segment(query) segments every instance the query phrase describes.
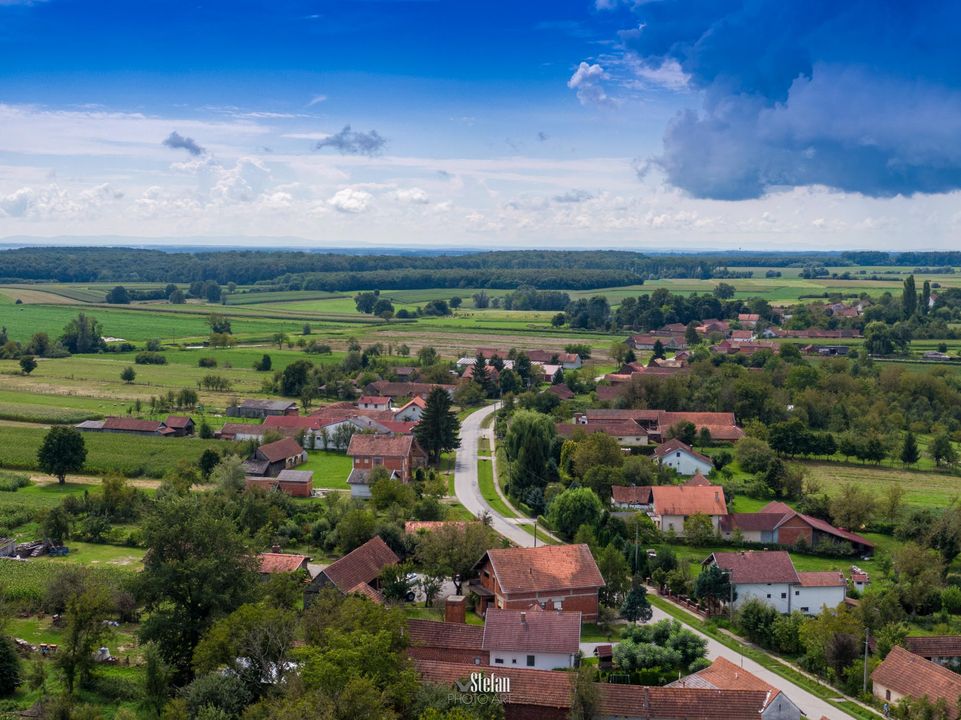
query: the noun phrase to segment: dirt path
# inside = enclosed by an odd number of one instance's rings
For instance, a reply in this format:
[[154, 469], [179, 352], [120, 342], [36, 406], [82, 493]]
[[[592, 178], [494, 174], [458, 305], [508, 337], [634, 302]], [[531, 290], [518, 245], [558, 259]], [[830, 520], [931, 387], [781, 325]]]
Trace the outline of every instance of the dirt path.
[[[67, 483], [84, 485], [99, 486], [103, 480], [100, 476], [69, 475], [66, 478]], [[133, 478], [126, 481], [131, 486], [143, 489], [158, 489], [162, 481], [154, 479]], [[51, 476], [42, 474], [30, 473], [30, 478], [33, 483], [39, 486], [57, 485], [57, 479]]]

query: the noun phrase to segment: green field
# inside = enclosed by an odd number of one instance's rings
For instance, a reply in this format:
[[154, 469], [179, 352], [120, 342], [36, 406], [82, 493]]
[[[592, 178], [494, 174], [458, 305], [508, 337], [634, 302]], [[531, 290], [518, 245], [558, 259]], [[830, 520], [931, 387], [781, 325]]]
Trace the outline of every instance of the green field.
[[349, 490], [346, 480], [351, 470], [352, 463], [351, 458], [341, 452], [316, 450], [310, 451], [307, 462], [297, 467], [298, 470], [314, 471], [313, 484], [315, 488]]
[[[161, 437], [92, 432], [83, 434], [87, 450], [87, 459], [82, 473], [99, 475], [118, 473], [128, 477], [139, 477], [160, 478], [180, 462], [185, 461], [195, 465], [202, 452], [209, 447], [221, 451], [233, 444], [217, 440], [202, 440], [194, 438], [167, 438]], [[0, 467], [21, 470], [37, 470], [36, 454], [46, 431], [42, 428], [24, 427], [5, 427], [0, 430]]]

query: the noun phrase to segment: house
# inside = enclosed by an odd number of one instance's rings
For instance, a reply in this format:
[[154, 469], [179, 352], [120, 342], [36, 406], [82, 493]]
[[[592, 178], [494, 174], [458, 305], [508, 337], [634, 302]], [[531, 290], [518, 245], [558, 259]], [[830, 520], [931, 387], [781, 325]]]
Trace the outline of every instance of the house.
[[751, 329], [755, 328], [760, 319], [760, 315], [755, 313], [740, 313], [737, 318], [738, 324], [745, 328]]
[[615, 423], [606, 423], [586, 426], [578, 424], [562, 423], [556, 424], [555, 429], [557, 435], [566, 438], [571, 438], [578, 434], [588, 435], [598, 432], [608, 435], [616, 440], [619, 446], [625, 448], [646, 446], [648, 442], [648, 433], [637, 424], [629, 421]]
[[415, 396], [408, 402], [394, 411], [394, 420], [400, 422], [419, 422], [426, 407], [426, 400], [419, 396]]
[[259, 564], [259, 573], [263, 575], [268, 575], [306, 571], [309, 558], [303, 555], [277, 552], [272, 552], [268, 553], [261, 553], [256, 556]]
[[[351, 406], [347, 408], [337, 408], [326, 411], [321, 410], [309, 416], [270, 416], [263, 421], [263, 428], [277, 431], [287, 437], [302, 438], [304, 448], [344, 450], [352, 434], [362, 432], [388, 434], [392, 431], [384, 423], [392, 421], [392, 413], [380, 411], [362, 411]], [[371, 414], [383, 419], [373, 419]]]
[[[638, 409], [614, 409], [598, 408], [575, 414], [574, 423], [585, 425], [595, 425], [627, 421], [635, 423], [644, 429], [652, 442], [661, 442], [675, 425], [688, 422], [694, 425], [697, 432], [707, 431], [715, 442], [735, 442], [743, 436], [744, 432], [736, 423], [734, 414], [729, 412], [675, 412], [660, 410]], [[598, 386], [597, 390], [600, 401], [602, 386]], [[622, 387], [618, 392], [624, 392]]]
[[869, 574], [858, 567], [851, 565], [851, 577], [853, 588], [859, 592], [863, 592], [870, 583], [870, 579]]
[[811, 548], [823, 542], [849, 543], [855, 553], [871, 553], [874, 549], [874, 544], [858, 534], [835, 527], [823, 520], [797, 512], [784, 503], [773, 501], [761, 509], [759, 513], [781, 514], [782, 518], [776, 527], [775, 542], [782, 545], [794, 545], [801, 542]]
[[739, 354], [749, 356], [762, 351], [769, 351], [773, 354], [778, 354], [781, 348], [777, 343], [769, 341], [744, 341], [724, 340], [710, 347], [711, 351], [722, 355]]
[[380, 380], [368, 384], [364, 389], [365, 394], [390, 397], [391, 399], [420, 396], [426, 398], [434, 388], [442, 388], [452, 397], [455, 389], [455, 385], [448, 385], [414, 382], [399, 382]]
[[776, 530], [783, 517], [777, 514], [767, 513], [733, 513], [721, 518], [719, 527], [722, 537], [729, 540], [739, 535], [744, 542], [768, 543], [776, 543]]
[[392, 398], [385, 396], [381, 396], [363, 395], [357, 402], [357, 408], [363, 410], [388, 411], [392, 410]]
[[686, 336], [684, 332], [663, 335], [650, 332], [649, 333], [636, 335], [629, 337], [626, 342], [630, 348], [636, 350], [651, 351], [659, 342], [663, 349], [671, 351], [686, 350], [688, 346], [686, 340]]
[[477, 597], [476, 611], [483, 617], [489, 607], [504, 609], [527, 610], [536, 603], [546, 610], [580, 611], [584, 621], [595, 621], [598, 614], [598, 592], [605, 582], [587, 544], [518, 548], [489, 549], [475, 565], [478, 577], [470, 582], [470, 589]]
[[396, 366], [391, 371], [393, 376], [400, 381], [412, 381], [418, 376], [419, 372], [418, 368], [411, 366]]
[[686, 486], [708, 486], [712, 485], [711, 481], [707, 479], [704, 475], [699, 472], [697, 472], [682, 484]]
[[689, 446], [677, 439], [671, 439], [660, 445], [654, 451], [654, 458], [660, 465], [672, 468], [679, 474], [684, 475], [707, 474], [713, 470], [713, 463], [710, 458], [695, 451]]
[[649, 486], [618, 486], [616, 485], [611, 487], [612, 495], [612, 503], [614, 507], [623, 510], [629, 510], [650, 511], [652, 502], [652, 488]]
[[334, 587], [343, 594], [359, 593], [369, 597], [372, 595], [363, 586], [371, 590], [377, 590], [379, 585], [379, 576], [385, 567], [399, 563], [399, 559], [396, 555], [378, 535], [320, 571], [312, 580], [305, 592], [305, 607], [320, 592], [327, 587]]
[[237, 423], [225, 423], [220, 429], [214, 432], [214, 438], [232, 441], [241, 441], [252, 440], [261, 441], [266, 431], [265, 427], [259, 424]]
[[314, 472], [301, 470], [283, 469], [276, 477], [264, 476], [246, 476], [245, 481], [245, 487], [259, 487], [267, 491], [279, 491], [293, 497], [309, 497], [313, 494], [312, 481]]
[[679, 536], [684, 536], [684, 521], [692, 515], [701, 514], [709, 517], [713, 528], [717, 532], [721, 518], [727, 515], [727, 511], [723, 488], [719, 486], [710, 486], [665, 485], [651, 487], [651, 508], [648, 513], [657, 528], [663, 532], [673, 532]]
[[751, 330], [733, 330], [729, 335], [731, 342], [738, 343], [752, 342], [757, 339], [755, 333]]
[[165, 424], [168, 429], [172, 430], [174, 437], [193, 436], [195, 432], [195, 424], [191, 417], [185, 416], [180, 416], [170, 415], [165, 419]]
[[307, 453], [293, 438], [284, 438], [257, 448], [252, 457], [244, 463], [245, 470], [248, 475], [264, 477], [277, 477], [282, 470], [293, 468], [307, 460]]
[[959, 714], [959, 698], [961, 698], [961, 676], [938, 664], [930, 661], [899, 646], [895, 646], [875, 669], [871, 676], [874, 696], [886, 704], [893, 705], [906, 697], [919, 699], [926, 696], [932, 703], [941, 700], [947, 702], [950, 718], [957, 718]]
[[961, 666], [961, 636], [919, 636], [915, 637], [909, 636], [904, 639], [905, 648], [911, 652], [937, 664], [956, 670]]
[[375, 467], [383, 467], [393, 476], [405, 483], [410, 481], [415, 470], [427, 465], [427, 454], [412, 435], [387, 436], [383, 435], [356, 434], [351, 437], [346, 454], [352, 458], [352, 469], [347, 480], [351, 488], [352, 497], [370, 497], [369, 481], [371, 472]]
[[706, 668], [668, 684], [667, 688], [694, 688], [720, 690], [741, 690], [765, 692], [770, 698], [768, 702], [778, 720], [800, 720], [803, 713], [799, 707], [777, 688], [723, 657], [718, 657]]
[[579, 369], [582, 365], [582, 359], [578, 354], [574, 353], [540, 350], [529, 350], [526, 354], [531, 363], [543, 365], [558, 365], [565, 370]]
[[[677, 688], [608, 683], [594, 683], [597, 699], [593, 717], [599, 720], [792, 720], [791, 715], [784, 715], [771, 692], [756, 690], [718, 690], [706, 688]], [[504, 720], [569, 720], [575, 673], [502, 666], [477, 667], [471, 664], [414, 658], [413, 665], [422, 680], [450, 688], [458, 693], [458, 682], [468, 681], [467, 687], [486, 685], [502, 689], [495, 693], [503, 704]]]
[[941, 361], [949, 361], [953, 358], [948, 354], [937, 351], [927, 351], [922, 354], [922, 358], [926, 360]]
[[552, 384], [563, 378], [563, 369], [561, 365], [557, 364], [544, 364], [535, 366], [539, 369], [543, 376], [544, 381]]
[[575, 397], [575, 393], [565, 384], [561, 383], [561, 384], [552, 385], [545, 391], [556, 395], [561, 400], [570, 400]]
[[406, 632], [408, 640], [407, 653], [410, 658], [425, 660], [436, 660], [482, 666], [488, 665], [490, 657], [488, 652], [482, 648], [485, 627], [459, 622], [407, 619]]
[[576, 656], [579, 650], [581, 627], [581, 612], [545, 611], [535, 603], [530, 610], [519, 610], [488, 608], [485, 616], [482, 649], [489, 653], [491, 665], [516, 666], [548, 670], [574, 667]]
[[738, 607], [751, 598], [757, 598], [784, 614], [797, 610], [808, 615], [817, 614], [824, 607], [835, 607], [845, 600], [847, 584], [841, 572], [797, 572], [787, 551], [739, 551], [713, 553], [702, 564], [706, 566], [714, 565], [729, 573], [735, 594], [734, 607]]
[[226, 413], [230, 417], [263, 418], [274, 415], [297, 415], [299, 411], [297, 403], [289, 400], [272, 400], [246, 399], [238, 404], [228, 407]]

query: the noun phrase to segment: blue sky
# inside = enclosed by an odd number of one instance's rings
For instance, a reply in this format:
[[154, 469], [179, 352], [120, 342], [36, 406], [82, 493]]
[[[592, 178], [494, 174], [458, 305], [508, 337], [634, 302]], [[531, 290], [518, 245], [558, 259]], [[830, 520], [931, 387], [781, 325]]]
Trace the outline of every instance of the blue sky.
[[923, 13], [902, 2], [739, 1], [409, 2], [403, 0], [318, 2], [93, 2], [81, 0], [0, 1], [0, 235], [194, 237], [297, 236], [313, 244], [702, 248], [917, 247], [953, 247], [961, 218], [956, 208], [961, 177], [961, 59], [955, 49], [959, 12], [951, 3], [926, 2]]

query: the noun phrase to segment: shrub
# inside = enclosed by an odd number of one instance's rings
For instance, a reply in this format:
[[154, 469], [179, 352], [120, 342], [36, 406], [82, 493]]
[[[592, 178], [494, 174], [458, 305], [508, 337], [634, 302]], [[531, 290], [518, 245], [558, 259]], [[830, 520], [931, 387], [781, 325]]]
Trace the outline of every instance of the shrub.
[[0, 636], [0, 696], [8, 697], [14, 693], [21, 682], [21, 676], [20, 663], [15, 646], [8, 636]]
[[953, 615], [957, 615], [961, 614], [961, 588], [954, 586], [943, 589], [941, 596], [942, 608], [949, 613]]
[[0, 471], [0, 492], [14, 492], [20, 488], [28, 486], [30, 483], [29, 476], [25, 474], [4, 472]]
[[157, 352], [146, 351], [137, 354], [135, 357], [135, 364], [148, 365], [152, 364], [157, 365], [162, 365], [167, 364], [167, 360], [165, 356]]
[[217, 367], [217, 360], [212, 357], [203, 357], [198, 360], [198, 366], [204, 368], [213, 368]]

